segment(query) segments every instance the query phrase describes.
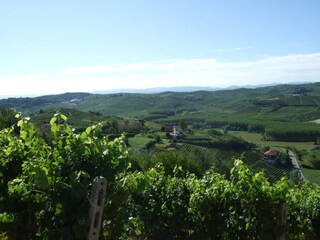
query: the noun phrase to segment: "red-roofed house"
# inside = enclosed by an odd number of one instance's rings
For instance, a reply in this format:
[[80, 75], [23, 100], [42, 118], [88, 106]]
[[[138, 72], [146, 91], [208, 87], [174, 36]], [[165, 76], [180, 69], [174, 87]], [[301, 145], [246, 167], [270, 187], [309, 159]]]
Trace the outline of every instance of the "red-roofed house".
[[264, 155], [264, 160], [268, 162], [269, 163], [274, 164], [275, 162], [278, 158], [278, 152], [274, 150], [269, 150], [265, 152]]

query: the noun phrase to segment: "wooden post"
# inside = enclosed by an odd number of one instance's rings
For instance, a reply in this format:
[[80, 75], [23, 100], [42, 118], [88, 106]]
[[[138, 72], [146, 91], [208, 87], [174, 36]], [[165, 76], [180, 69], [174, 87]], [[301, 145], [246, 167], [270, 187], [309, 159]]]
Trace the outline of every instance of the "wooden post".
[[103, 177], [99, 176], [94, 179], [92, 185], [91, 195], [89, 199], [90, 204], [89, 215], [89, 221], [90, 227], [89, 229], [88, 240], [98, 240], [100, 235], [101, 222], [103, 213], [103, 209], [105, 205], [106, 194], [107, 180]]
[[287, 219], [287, 204], [285, 203], [280, 203], [279, 208], [279, 216], [278, 218], [276, 227], [275, 232], [275, 239], [278, 240], [285, 240], [286, 238]]

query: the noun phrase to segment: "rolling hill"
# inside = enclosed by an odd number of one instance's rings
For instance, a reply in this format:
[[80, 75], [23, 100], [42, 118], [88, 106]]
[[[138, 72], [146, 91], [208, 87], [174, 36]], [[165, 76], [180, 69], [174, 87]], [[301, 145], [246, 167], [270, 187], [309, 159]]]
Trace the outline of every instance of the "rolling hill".
[[52, 95], [30, 98], [10, 98], [0, 100], [0, 107], [13, 108], [27, 115], [44, 110], [67, 108], [75, 109], [87, 112], [93, 111], [108, 115], [132, 118], [132, 117], [152, 119], [157, 119], [175, 117], [199, 117], [207, 119], [216, 118], [233, 118], [246, 117], [246, 118], [262, 120], [266, 119], [286, 121], [310, 121], [320, 118], [320, 83], [313, 83], [311, 84], [289, 85], [281, 85], [256, 88], [243, 88], [231, 90], [206, 91], [184, 92], [166, 92], [151, 94], [127, 93], [101, 94], [79, 93], [68, 93], [57, 95]]

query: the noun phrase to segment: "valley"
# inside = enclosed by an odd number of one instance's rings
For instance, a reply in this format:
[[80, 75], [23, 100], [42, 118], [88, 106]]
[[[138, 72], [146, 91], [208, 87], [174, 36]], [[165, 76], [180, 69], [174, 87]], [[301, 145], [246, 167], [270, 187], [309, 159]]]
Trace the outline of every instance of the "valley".
[[[257, 235], [266, 240], [279, 235], [278, 229], [284, 232], [290, 239], [298, 235], [307, 237], [302, 239], [317, 239], [318, 234], [320, 179], [320, 125], [314, 122], [319, 118], [320, 85], [315, 84], [283, 85], [253, 89], [241, 89], [217, 91], [169, 92], [150, 94], [119, 93], [114, 94], [69, 93], [32, 98], [13, 98], [0, 100], [0, 171], [2, 183], [0, 189], [0, 237], [13, 240], [23, 232], [39, 236], [60, 236], [62, 230], [64, 236], [76, 236], [80, 238], [86, 235], [88, 204], [88, 187], [96, 176], [105, 176], [108, 186], [106, 191], [107, 201], [104, 207], [104, 217], [103, 233], [109, 240], [113, 236], [120, 236], [124, 239], [145, 236], [158, 236], [162, 239], [209, 239], [222, 236], [229, 240], [232, 236], [249, 236], [253, 240]], [[284, 210], [288, 212], [282, 225], [275, 221]], [[21, 225], [23, 218], [27, 218], [29, 223], [38, 221], [35, 226]], [[38, 209], [36, 214], [30, 214], [30, 209]]]
[[[69, 123], [82, 132], [87, 126], [101, 122], [105, 124], [104, 133], [112, 137], [119, 136], [122, 132], [126, 132], [130, 151], [135, 153], [136, 157], [144, 149], [152, 147], [161, 151], [166, 151], [167, 147], [174, 140], [179, 147], [185, 144], [204, 147], [210, 151], [222, 151], [219, 155], [223, 155], [225, 167], [230, 170], [232, 164], [232, 160], [245, 152], [245, 147], [232, 157], [229, 152], [235, 149], [212, 143], [233, 137], [239, 142], [244, 141], [252, 144], [251, 149], [259, 149], [261, 157], [256, 157], [258, 162], [262, 159], [263, 149], [289, 149], [295, 151], [299, 157], [299, 163], [304, 174], [314, 182], [320, 184], [319, 178], [320, 172], [317, 167], [317, 163], [320, 159], [320, 152], [318, 148], [318, 141], [320, 134], [320, 126], [314, 123], [320, 116], [320, 83], [288, 85], [281, 85], [256, 88], [208, 91], [182, 92], [165, 92], [152, 94], [130, 93], [97, 94], [83, 93], [69, 93], [31, 98], [13, 98], [0, 100], [0, 107], [11, 108], [27, 116], [38, 126], [45, 126], [56, 111], [60, 111], [69, 118]], [[177, 139], [170, 136], [170, 131], [163, 130], [169, 126], [181, 127], [181, 122], [185, 125], [181, 131], [184, 135], [183, 139]], [[221, 165], [221, 160], [215, 156], [215, 160], [208, 160], [212, 164]], [[214, 136], [210, 133], [211, 129], [222, 136]], [[257, 170], [264, 170], [265, 166], [261, 165]], [[179, 154], [185, 150], [176, 149]], [[175, 148], [170, 151], [174, 152]]]

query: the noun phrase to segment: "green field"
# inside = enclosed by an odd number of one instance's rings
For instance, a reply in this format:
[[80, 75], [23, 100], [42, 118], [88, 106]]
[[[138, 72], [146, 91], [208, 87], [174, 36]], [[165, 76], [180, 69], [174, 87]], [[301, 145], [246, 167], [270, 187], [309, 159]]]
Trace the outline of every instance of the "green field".
[[[276, 148], [278, 147], [285, 148], [289, 147], [294, 148], [300, 151], [304, 151], [305, 150], [308, 152], [312, 151], [315, 146], [313, 142], [288, 142], [268, 141], [264, 141], [260, 139], [262, 138], [261, 134], [256, 133], [252, 133], [240, 131], [231, 131], [233, 132], [229, 132], [229, 133], [242, 138], [248, 141], [256, 144], [261, 147], [270, 146], [268, 147]], [[308, 168], [301, 167], [301, 170], [305, 178], [309, 181], [318, 184], [320, 184], [320, 170], [310, 169], [306, 169]], [[304, 162], [299, 161], [299, 165], [300, 164]]]
[[313, 183], [317, 183], [316, 184], [320, 185], [320, 170], [308, 169], [302, 167], [301, 169], [303, 174], [306, 179]]
[[261, 147], [269, 146], [270, 147], [281, 147], [285, 148], [288, 147], [295, 148], [299, 150], [311, 150], [315, 147], [314, 142], [288, 142], [272, 141], [268, 141], [262, 140], [262, 135], [258, 133], [254, 133], [241, 131], [229, 131], [229, 133], [242, 138], [249, 142], [251, 142]]
[[139, 149], [143, 148], [148, 142], [152, 140], [152, 139], [146, 136], [144, 136], [139, 134], [132, 138], [129, 138], [128, 140], [130, 147], [134, 149], [134, 148]]

